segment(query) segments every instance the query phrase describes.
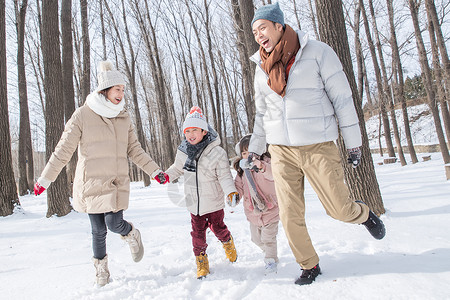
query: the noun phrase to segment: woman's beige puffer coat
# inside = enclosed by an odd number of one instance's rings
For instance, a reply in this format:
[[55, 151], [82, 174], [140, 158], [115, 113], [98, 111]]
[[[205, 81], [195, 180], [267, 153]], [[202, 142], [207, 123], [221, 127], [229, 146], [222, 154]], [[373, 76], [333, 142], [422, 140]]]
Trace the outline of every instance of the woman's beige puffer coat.
[[128, 156], [139, 167], [150, 175], [159, 170], [158, 166], [148, 154], [142, 148], [134, 131], [128, 112], [124, 110], [113, 118], [102, 117], [94, 112], [87, 104], [76, 110], [66, 125], [63, 134], [40, 177], [53, 182], [63, 168], [69, 161], [73, 153], [78, 145], [78, 161], [73, 186], [73, 208], [79, 212], [96, 213], [115, 212], [128, 209], [130, 186]]

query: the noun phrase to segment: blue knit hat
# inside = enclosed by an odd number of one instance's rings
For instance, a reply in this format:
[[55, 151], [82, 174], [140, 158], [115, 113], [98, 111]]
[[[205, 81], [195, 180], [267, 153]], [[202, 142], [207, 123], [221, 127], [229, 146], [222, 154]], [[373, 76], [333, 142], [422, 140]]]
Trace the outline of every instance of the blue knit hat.
[[259, 7], [255, 12], [254, 17], [251, 23], [251, 26], [253, 26], [253, 23], [259, 19], [263, 19], [278, 23], [280, 23], [283, 27], [285, 26], [284, 19], [284, 15], [279, 6], [279, 5], [278, 1], [276, 3]]

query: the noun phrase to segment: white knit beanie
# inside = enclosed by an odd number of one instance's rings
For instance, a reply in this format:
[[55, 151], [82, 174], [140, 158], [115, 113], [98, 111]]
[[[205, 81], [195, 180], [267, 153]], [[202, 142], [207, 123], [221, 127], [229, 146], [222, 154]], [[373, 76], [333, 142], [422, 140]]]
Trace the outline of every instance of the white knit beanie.
[[190, 111], [187, 115], [183, 124], [183, 133], [185, 133], [186, 129], [193, 128], [195, 127], [200, 128], [206, 131], [208, 131], [208, 124], [206, 120], [206, 118], [203, 114], [201, 109], [197, 106], [193, 106]]
[[118, 85], [126, 85], [126, 83], [121, 73], [114, 68], [112, 63], [109, 61], [100, 61], [98, 65], [98, 86], [96, 90], [98, 92], [113, 86]]

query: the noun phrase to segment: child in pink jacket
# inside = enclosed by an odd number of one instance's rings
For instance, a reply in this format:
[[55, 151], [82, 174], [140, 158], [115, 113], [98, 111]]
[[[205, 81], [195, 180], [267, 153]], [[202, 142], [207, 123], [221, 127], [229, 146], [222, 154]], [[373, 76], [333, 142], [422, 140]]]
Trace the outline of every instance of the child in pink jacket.
[[254, 160], [254, 165], [260, 170], [247, 169], [247, 175], [239, 165], [241, 159], [247, 160], [248, 156], [248, 147], [251, 135], [248, 135], [243, 137], [236, 146], [236, 153], [241, 157], [234, 163], [234, 167], [237, 172], [235, 183], [240, 198], [244, 197], [243, 205], [247, 219], [250, 223], [251, 240], [264, 251], [265, 273], [276, 272], [278, 260], [277, 253], [277, 238], [279, 218], [279, 212], [273, 177], [271, 169], [270, 156], [268, 152], [262, 154], [259, 160]]

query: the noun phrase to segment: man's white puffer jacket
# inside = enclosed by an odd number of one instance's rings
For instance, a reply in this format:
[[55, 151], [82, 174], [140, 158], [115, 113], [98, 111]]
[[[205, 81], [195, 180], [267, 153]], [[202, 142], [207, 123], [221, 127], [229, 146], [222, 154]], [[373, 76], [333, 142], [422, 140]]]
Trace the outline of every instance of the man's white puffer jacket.
[[322, 42], [308, 39], [308, 35], [298, 30], [298, 35], [301, 47], [290, 70], [286, 90], [286, 95], [282, 97], [273, 91], [267, 83], [268, 75], [261, 67], [261, 59], [258, 51], [251, 58], [257, 65], [255, 73], [255, 96], [256, 112], [254, 130], [248, 151], [260, 154], [266, 150], [266, 143], [278, 145], [293, 146], [301, 146], [315, 144], [330, 141], [335, 141], [338, 137], [338, 122], [347, 149], [362, 146], [359, 122], [353, 102], [351, 90], [339, 59], [331, 47]]

